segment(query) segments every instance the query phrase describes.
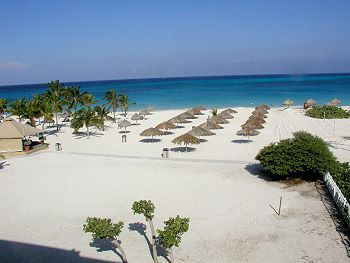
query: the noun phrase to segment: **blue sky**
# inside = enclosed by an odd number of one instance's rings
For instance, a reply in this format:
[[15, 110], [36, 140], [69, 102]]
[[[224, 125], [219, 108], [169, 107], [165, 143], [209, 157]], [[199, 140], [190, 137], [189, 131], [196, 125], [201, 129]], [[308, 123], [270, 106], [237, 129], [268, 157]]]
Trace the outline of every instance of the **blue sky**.
[[1, 0], [0, 5], [0, 85], [47, 82], [52, 79], [59, 79], [64, 81], [181, 76], [253, 74], [337, 72], [350, 72], [350, 0], [320, 0], [266, 1], [256, 0], [236, 1], [176, 0], [170, 1], [134, 0], [72, 0], [68, 1], [42, 0]]

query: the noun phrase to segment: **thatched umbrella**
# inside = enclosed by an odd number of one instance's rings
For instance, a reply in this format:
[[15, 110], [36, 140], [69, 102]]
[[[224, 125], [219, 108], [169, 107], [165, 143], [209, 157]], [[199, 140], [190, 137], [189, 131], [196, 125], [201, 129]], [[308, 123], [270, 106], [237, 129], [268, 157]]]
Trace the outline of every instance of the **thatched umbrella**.
[[202, 111], [196, 108], [192, 108], [194, 109], [187, 110], [186, 113], [188, 113], [192, 115], [203, 115], [203, 113], [201, 112]]
[[215, 133], [214, 133], [209, 130], [205, 129], [201, 127], [194, 127], [186, 134], [190, 134], [199, 138], [200, 140], [200, 136], [208, 136], [215, 135]]
[[151, 137], [152, 139], [152, 143], [153, 141], [153, 136], [160, 136], [165, 134], [164, 132], [158, 129], [154, 128], [150, 127], [152, 128], [149, 128], [140, 133], [140, 137], [141, 136]]
[[304, 109], [307, 109], [317, 104], [317, 102], [313, 99], [307, 99], [306, 101], [305, 99], [304, 105]]
[[230, 114], [238, 113], [237, 112], [237, 111], [229, 108], [224, 110], [221, 112], [226, 112]]
[[154, 128], [159, 129], [165, 129], [166, 131], [167, 134], [168, 132], [168, 130], [172, 129], [176, 129], [177, 126], [172, 122], [170, 121], [166, 121], [164, 122], [163, 122], [159, 124]]
[[270, 110], [270, 107], [264, 104], [260, 105], [259, 104], [256, 108], [255, 106], [255, 109], [259, 109], [262, 108], [260, 109]]
[[329, 105], [334, 106], [338, 106], [341, 102], [339, 99], [335, 98], [328, 102]]
[[218, 124], [214, 122], [211, 122], [210, 120], [198, 126], [199, 127], [209, 130], [218, 129], [222, 129], [223, 127]]
[[194, 115], [187, 112], [186, 112], [179, 114], [178, 117], [185, 119], [195, 119], [196, 117]]
[[150, 115], [150, 112], [146, 109], [142, 110], [139, 112], [139, 115], [143, 116], [148, 115]]
[[200, 111], [204, 111], [207, 110], [205, 107], [201, 106], [197, 106], [192, 109], [195, 109]]
[[212, 122], [219, 124], [226, 124], [230, 122], [225, 119], [217, 115], [213, 117], [209, 120]]
[[248, 141], [250, 136], [255, 136], [259, 134], [260, 132], [251, 127], [247, 127], [237, 132], [237, 135], [242, 136], [248, 136]]
[[180, 123], [188, 123], [188, 121], [184, 118], [179, 116], [175, 116], [177, 117], [174, 117], [168, 120], [169, 121], [174, 123], [178, 125]]
[[250, 121], [252, 121], [257, 122], [261, 124], [266, 123], [266, 122], [263, 117], [262, 117], [259, 115], [252, 115], [247, 119]]
[[257, 112], [253, 113], [252, 114], [250, 117], [255, 117], [263, 119], [267, 118], [267, 116], [265, 114]]
[[126, 132], [126, 128], [132, 125], [131, 124], [129, 121], [128, 121], [124, 119], [124, 121], [123, 119], [120, 123], [119, 121], [118, 127], [121, 128], [125, 128], [125, 132]]
[[251, 121], [248, 120], [245, 124], [241, 125], [242, 130], [243, 129], [248, 128], [259, 129], [263, 129], [264, 127], [261, 123], [257, 122]]
[[200, 140], [196, 137], [190, 134], [187, 134], [187, 133], [175, 138], [175, 139], [171, 142], [175, 144], [179, 144], [181, 145], [182, 143], [185, 144], [186, 148], [186, 153], [188, 150], [187, 145], [190, 144], [199, 144], [200, 142]]
[[287, 100], [283, 102], [283, 106], [286, 106], [287, 108], [293, 105], [294, 103], [294, 101], [290, 99]]
[[131, 117], [131, 120], [135, 120], [136, 121], [136, 125], [138, 120], [143, 120], [143, 116], [140, 115], [136, 113]]
[[251, 113], [254, 114], [268, 114], [268, 111], [262, 108], [258, 108], [260, 109], [256, 109]]
[[224, 112], [222, 112], [216, 115], [219, 116], [221, 118], [226, 119], [230, 119], [234, 118], [230, 113], [226, 112], [222, 111]]
[[151, 105], [150, 105], [146, 107], [146, 109], [148, 112], [152, 112], [156, 109]]

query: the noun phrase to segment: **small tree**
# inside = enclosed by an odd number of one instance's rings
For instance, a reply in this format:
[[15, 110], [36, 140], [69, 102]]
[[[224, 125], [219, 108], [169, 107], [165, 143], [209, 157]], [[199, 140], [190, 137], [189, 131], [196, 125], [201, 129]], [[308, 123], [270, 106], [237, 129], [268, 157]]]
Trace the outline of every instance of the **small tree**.
[[152, 247], [152, 252], [153, 262], [158, 263], [157, 253], [156, 244], [156, 234], [153, 222], [152, 220], [153, 220], [155, 208], [154, 204], [149, 200], [141, 200], [139, 201], [135, 201], [132, 206], [133, 213], [136, 214], [140, 214], [144, 215], [145, 219], [149, 223], [151, 231], [152, 237], [152, 243], [151, 241]]
[[212, 111], [211, 112], [213, 117], [215, 117], [217, 114], [218, 110], [216, 109], [212, 109]]
[[0, 98], [0, 118], [2, 117], [4, 113], [8, 110], [8, 100], [4, 98]]
[[95, 112], [90, 108], [81, 108], [81, 109], [76, 112], [78, 113], [75, 113], [73, 118], [71, 122], [71, 126], [74, 130], [75, 132], [77, 131], [84, 126], [86, 127], [87, 137], [88, 139], [90, 136], [90, 132], [89, 128], [93, 126], [97, 127], [99, 130], [102, 126], [102, 123], [100, 119], [96, 116]]
[[172, 249], [174, 246], [178, 248], [181, 241], [181, 237], [184, 233], [188, 231], [189, 227], [189, 218], [182, 218], [177, 215], [175, 218], [170, 218], [166, 221], [164, 223], [165, 225], [164, 230], [157, 230], [157, 231], [159, 235], [159, 239], [163, 247], [167, 250], [169, 254], [171, 259], [171, 263], [174, 263], [174, 258]]
[[83, 230], [87, 233], [92, 233], [92, 236], [94, 240], [103, 239], [111, 239], [112, 241], [116, 246], [120, 252], [122, 256], [123, 263], [127, 263], [126, 255], [120, 244], [118, 237], [122, 231], [124, 224], [121, 220], [117, 223], [112, 223], [111, 219], [104, 218], [104, 219], [99, 218], [95, 217], [88, 217], [86, 221], [86, 224], [83, 225]]

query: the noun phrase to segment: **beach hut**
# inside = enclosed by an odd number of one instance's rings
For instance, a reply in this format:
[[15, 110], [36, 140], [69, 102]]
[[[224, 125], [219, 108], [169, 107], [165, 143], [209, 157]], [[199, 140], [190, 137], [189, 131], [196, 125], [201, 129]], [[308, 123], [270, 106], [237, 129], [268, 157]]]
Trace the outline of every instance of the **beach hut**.
[[157, 129], [166, 130], [166, 135], [168, 132], [168, 130], [172, 129], [176, 129], [176, 125], [172, 122], [170, 121], [167, 121], [163, 122], [159, 124], [155, 127]]
[[283, 106], [287, 107], [288, 108], [294, 104], [294, 101], [290, 99], [287, 100], [283, 102]]
[[339, 99], [336, 98], [332, 99], [332, 100], [328, 102], [328, 105], [334, 106], [338, 106], [341, 102]]
[[123, 121], [122, 119], [122, 121], [118, 123], [118, 127], [121, 128], [125, 128], [125, 134], [126, 132], [126, 128], [132, 125], [131, 124], [129, 121], [128, 121], [124, 119]]
[[209, 130], [205, 129], [201, 127], [194, 127], [188, 132], [186, 133], [189, 134], [199, 138], [200, 140], [200, 136], [211, 136], [216, 134], [214, 133]]
[[140, 136], [151, 137], [152, 142], [154, 142], [153, 137], [156, 136], [160, 136], [165, 134], [164, 132], [158, 129], [154, 128], [150, 127], [152, 128], [149, 128], [140, 133]]
[[137, 123], [137, 121], [141, 120], [143, 120], [143, 116], [140, 115], [136, 113], [131, 117], [131, 121], [132, 120], [136, 121], [136, 125]]
[[184, 144], [186, 148], [186, 153], [188, 150], [188, 145], [196, 144], [196, 145], [200, 143], [200, 140], [196, 137], [190, 134], [187, 133], [175, 138], [172, 142], [172, 143], [182, 145], [180, 144]]
[[29, 136], [43, 133], [43, 130], [33, 127], [29, 125], [20, 123], [10, 118], [6, 118], [3, 122], [0, 123], [0, 153], [23, 152], [23, 141], [22, 143], [23, 138]]

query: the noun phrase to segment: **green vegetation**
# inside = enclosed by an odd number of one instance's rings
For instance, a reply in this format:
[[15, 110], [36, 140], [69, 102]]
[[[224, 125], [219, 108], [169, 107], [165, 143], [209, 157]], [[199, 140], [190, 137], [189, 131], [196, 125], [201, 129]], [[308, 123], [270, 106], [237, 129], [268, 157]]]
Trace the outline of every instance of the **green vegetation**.
[[334, 180], [343, 194], [346, 199], [350, 202], [350, 166], [348, 162], [346, 163], [342, 163], [339, 169], [335, 173], [331, 174]]
[[0, 118], [2, 117], [5, 112], [7, 112], [8, 108], [8, 100], [3, 98], [0, 98]]
[[10, 105], [10, 113], [18, 117], [19, 121], [20, 123], [22, 119], [25, 112], [26, 104], [26, 100], [24, 98], [20, 98], [16, 100]]
[[116, 246], [120, 252], [124, 263], [127, 263], [126, 255], [120, 244], [118, 237], [122, 231], [124, 224], [121, 220], [117, 223], [112, 223], [111, 219], [104, 218], [104, 219], [99, 218], [95, 217], [91, 218], [92, 217], [88, 217], [86, 221], [86, 224], [83, 225], [83, 230], [87, 233], [92, 233], [93, 238], [94, 240], [103, 239], [111, 239], [111, 240]]
[[74, 130], [76, 132], [81, 128], [84, 126], [86, 127], [87, 136], [89, 139], [90, 135], [90, 130], [89, 132], [90, 127], [96, 127], [100, 129], [103, 125], [103, 123], [101, 120], [91, 108], [82, 108], [76, 112], [71, 122], [71, 126]]
[[218, 109], [215, 108], [211, 110], [211, 113], [214, 118], [218, 113]]
[[125, 118], [127, 116], [127, 112], [129, 107], [129, 105], [136, 104], [132, 102], [131, 103], [127, 95], [126, 94], [122, 94], [120, 95], [119, 95], [118, 99], [120, 108], [124, 111]]
[[327, 105], [322, 105], [324, 106], [315, 106], [311, 108], [306, 111], [305, 115], [311, 117], [311, 118], [326, 119], [337, 119], [348, 118], [350, 117], [350, 113], [340, 107]]
[[182, 218], [178, 216], [175, 217], [177, 218], [170, 218], [166, 221], [164, 223], [165, 225], [164, 230], [157, 230], [157, 231], [159, 235], [159, 239], [163, 247], [167, 250], [169, 254], [171, 259], [171, 263], [175, 262], [174, 261], [174, 258], [172, 250], [173, 246], [179, 247], [179, 245], [181, 241], [181, 237], [184, 233], [188, 231], [189, 227], [189, 218]]
[[256, 157], [264, 168], [271, 176], [274, 179], [278, 180], [290, 178], [301, 178], [307, 180], [313, 180], [321, 178], [326, 171], [330, 172], [332, 174], [339, 170], [340, 164], [329, 149], [327, 144], [320, 138], [305, 132], [300, 131], [293, 134], [295, 138], [282, 140], [278, 143], [273, 143], [263, 148]]
[[111, 90], [106, 91], [104, 98], [107, 102], [103, 105], [106, 106], [109, 111], [112, 107], [112, 110], [113, 114], [114, 122], [116, 122], [116, 118], [115, 114], [117, 109], [119, 106], [118, 98], [117, 94], [117, 90], [113, 89]]

